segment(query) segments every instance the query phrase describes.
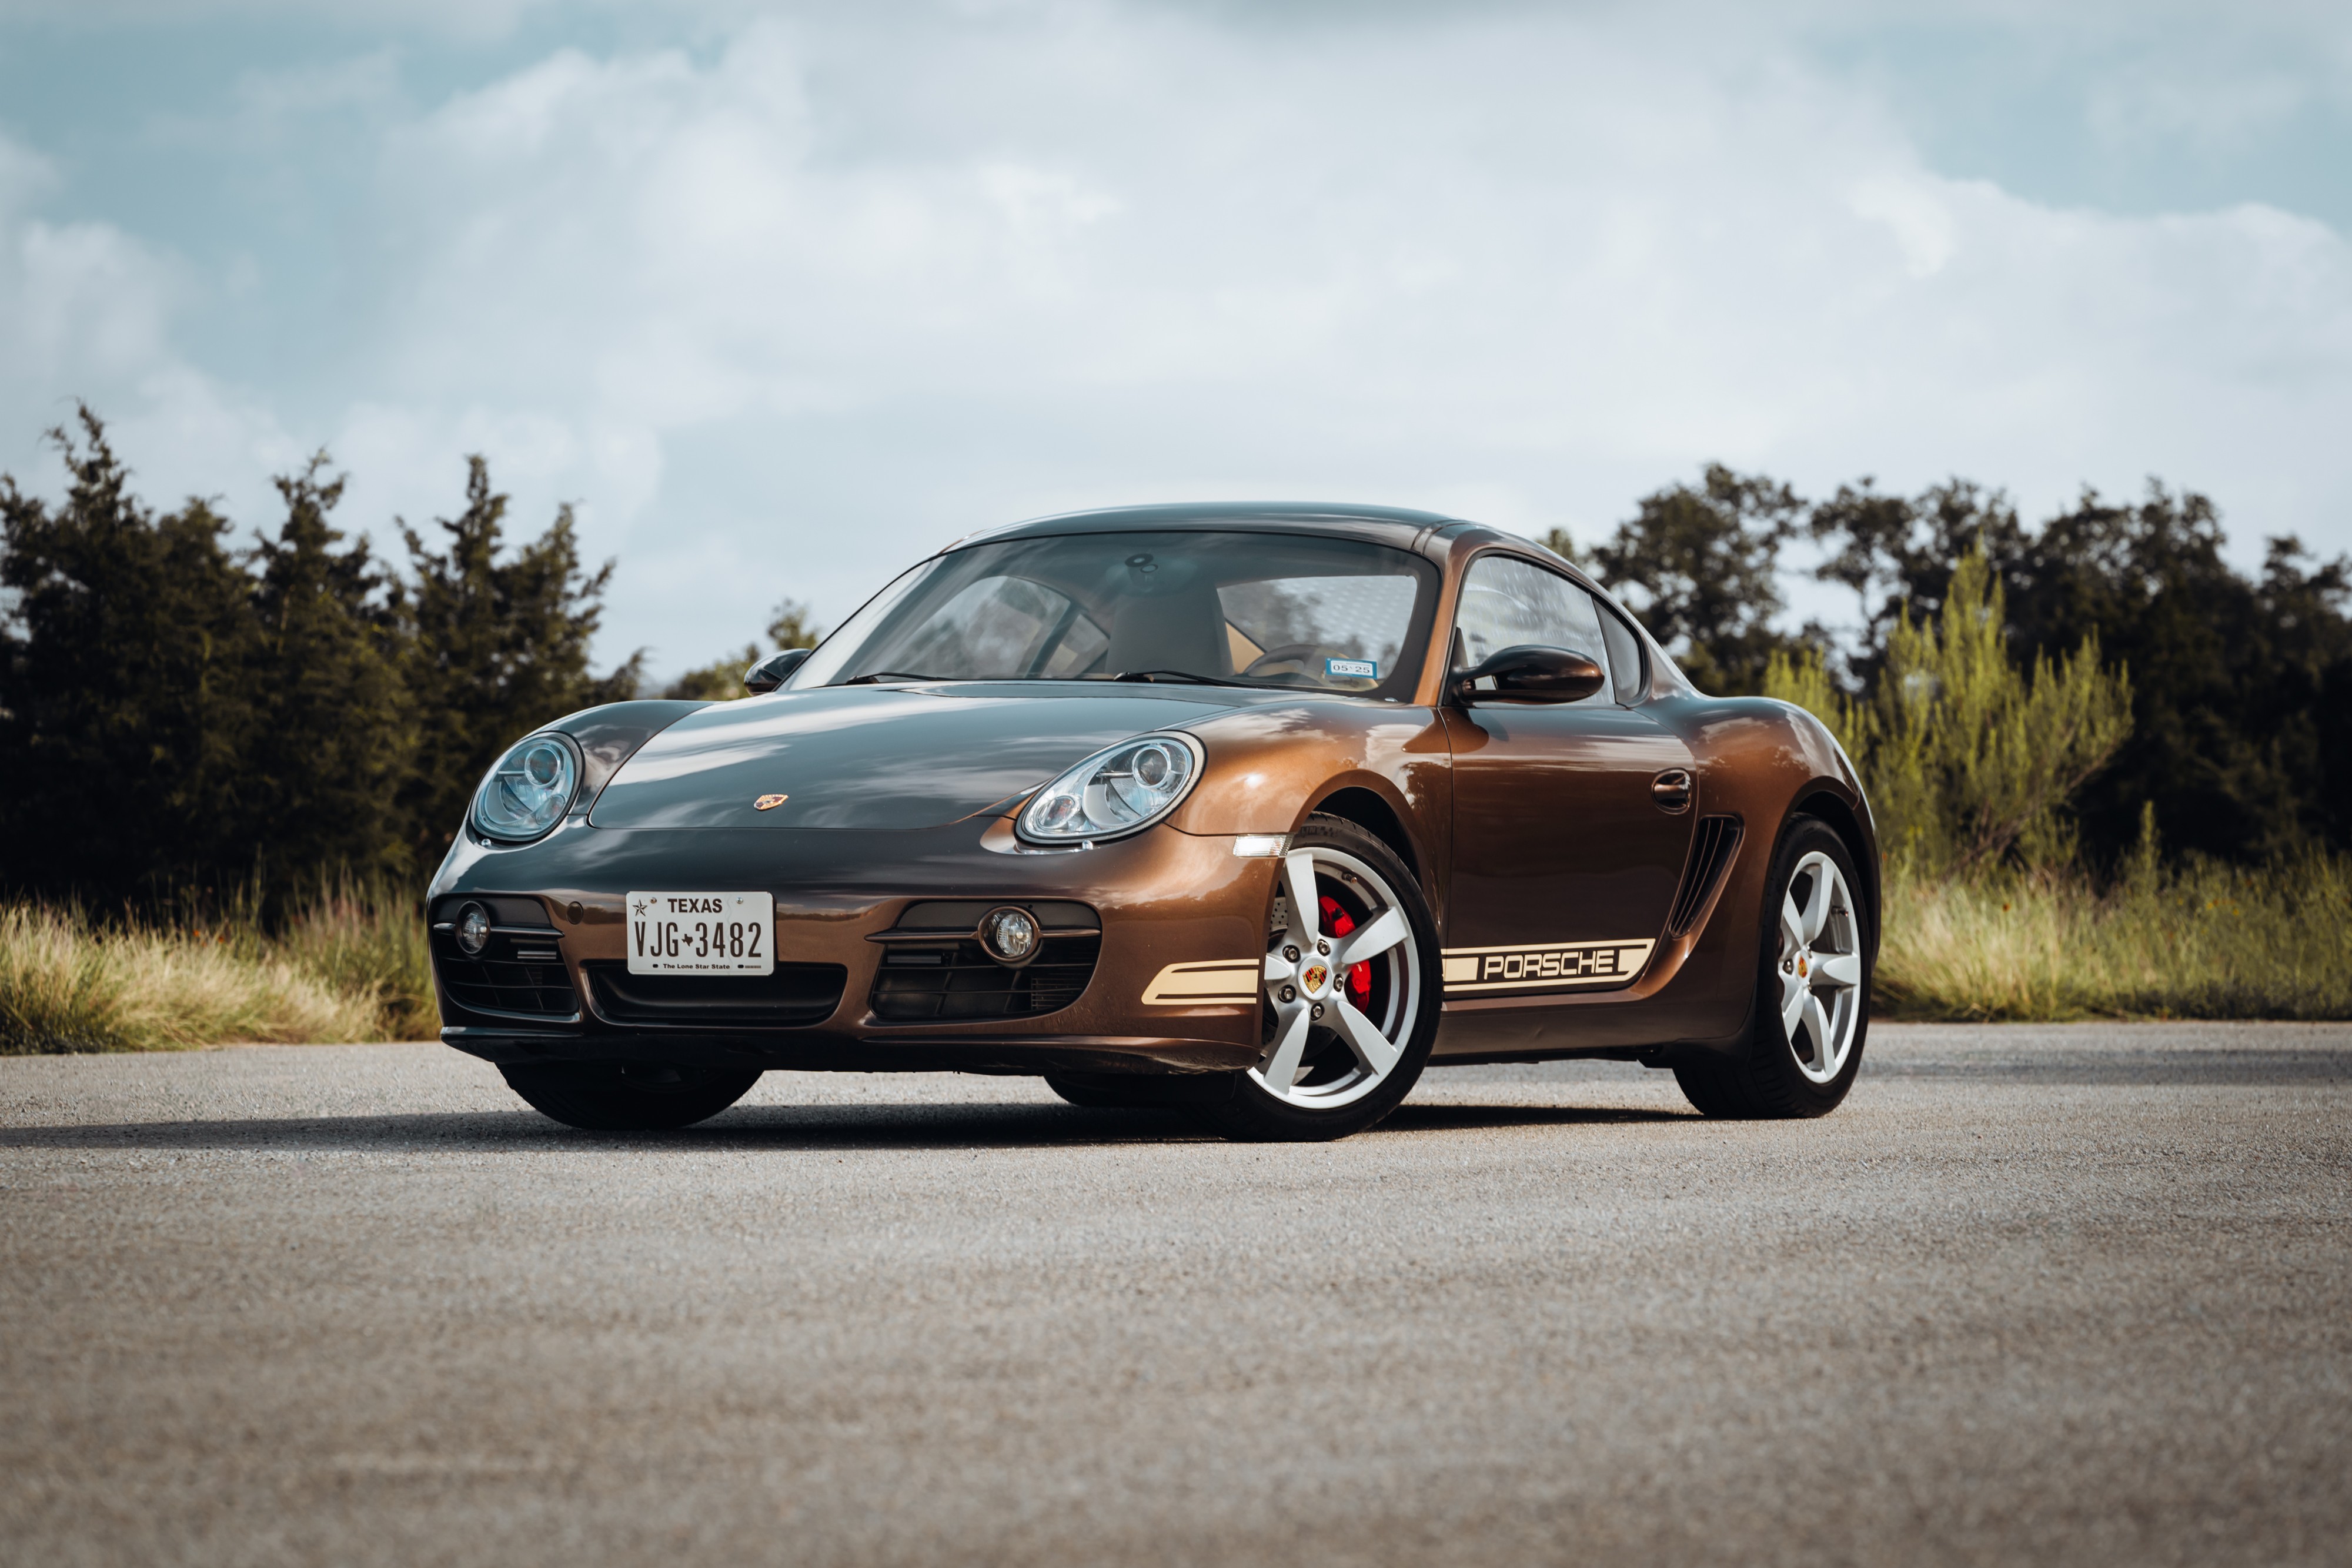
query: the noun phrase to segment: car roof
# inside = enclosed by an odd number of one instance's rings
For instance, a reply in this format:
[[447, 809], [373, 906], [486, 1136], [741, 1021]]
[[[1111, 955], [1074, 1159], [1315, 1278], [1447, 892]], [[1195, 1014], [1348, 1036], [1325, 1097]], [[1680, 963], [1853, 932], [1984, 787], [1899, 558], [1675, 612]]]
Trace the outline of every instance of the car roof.
[[1023, 538], [1098, 532], [1150, 531], [1246, 531], [1328, 535], [1410, 549], [1432, 531], [1459, 521], [1444, 514], [1391, 507], [1306, 502], [1226, 502], [1167, 504], [1102, 508], [1041, 517], [967, 535], [949, 549]]

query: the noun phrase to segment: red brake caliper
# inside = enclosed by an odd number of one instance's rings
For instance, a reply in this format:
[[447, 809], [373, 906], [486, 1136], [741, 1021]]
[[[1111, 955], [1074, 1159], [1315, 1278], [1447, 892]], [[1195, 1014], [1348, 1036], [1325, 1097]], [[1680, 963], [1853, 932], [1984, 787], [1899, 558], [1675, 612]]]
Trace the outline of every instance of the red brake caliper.
[[[1356, 928], [1356, 923], [1329, 894], [1323, 894], [1318, 898], [1324, 927], [1333, 938], [1344, 937]], [[1350, 966], [1346, 978], [1351, 1003], [1360, 1010], [1370, 1004], [1370, 964], [1367, 959]]]

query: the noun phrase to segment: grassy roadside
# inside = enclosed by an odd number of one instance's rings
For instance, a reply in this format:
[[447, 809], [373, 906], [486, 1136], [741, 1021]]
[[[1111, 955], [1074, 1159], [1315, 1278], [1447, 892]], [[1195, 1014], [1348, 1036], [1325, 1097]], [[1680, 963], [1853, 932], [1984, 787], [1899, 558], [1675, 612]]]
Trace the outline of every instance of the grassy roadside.
[[275, 934], [237, 908], [205, 921], [152, 925], [100, 923], [78, 910], [28, 902], [0, 905], [0, 1054], [163, 1050], [233, 1042], [338, 1042], [430, 1037], [437, 1028], [422, 923], [410, 899], [346, 886], [321, 894]]
[[2125, 1018], [2319, 1019], [2352, 1018], [2352, 862], [2315, 855], [2257, 869], [2196, 862], [2170, 872], [2142, 864], [2105, 892], [2073, 875], [1940, 882], [1890, 877], [1876, 998], [1882, 1014], [1906, 1020], [2052, 1020]]
[[[2142, 865], [2105, 892], [2074, 876], [1939, 882], [1891, 877], [1877, 991], [1881, 1013], [1901, 1020], [2051, 1020], [2123, 1018], [2352, 1019], [2352, 861], [2313, 857], [2258, 870], [2199, 863], [2168, 873]], [[436, 1027], [423, 925], [411, 899], [348, 886], [321, 894], [274, 935], [244, 912], [168, 925], [105, 925], [71, 909], [26, 903], [0, 905], [0, 1054], [176, 1049], [236, 1041], [330, 1042], [429, 1038]]]

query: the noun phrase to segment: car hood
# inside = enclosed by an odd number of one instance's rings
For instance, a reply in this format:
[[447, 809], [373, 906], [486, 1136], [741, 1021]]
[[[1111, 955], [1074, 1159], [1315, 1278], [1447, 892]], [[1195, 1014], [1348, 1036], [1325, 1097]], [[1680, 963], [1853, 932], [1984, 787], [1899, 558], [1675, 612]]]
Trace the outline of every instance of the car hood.
[[[648, 740], [614, 775], [593, 804], [591, 822], [610, 829], [921, 829], [951, 823], [1028, 792], [1094, 751], [1139, 733], [1182, 725], [1255, 696], [1230, 690], [1055, 685], [1040, 690], [995, 682], [966, 685], [826, 687], [714, 705], [683, 717]], [[754, 801], [774, 794], [783, 802], [761, 811]]]

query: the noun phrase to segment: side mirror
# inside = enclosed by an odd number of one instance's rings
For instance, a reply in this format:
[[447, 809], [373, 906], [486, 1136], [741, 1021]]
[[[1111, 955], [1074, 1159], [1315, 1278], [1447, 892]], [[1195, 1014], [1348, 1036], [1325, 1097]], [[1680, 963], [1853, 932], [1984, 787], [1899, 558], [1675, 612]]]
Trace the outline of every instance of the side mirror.
[[743, 684], [751, 695], [765, 695], [779, 689], [788, 676], [805, 661], [813, 650], [805, 648], [793, 648], [772, 653], [751, 666], [743, 676]]
[[[1581, 700], [1601, 690], [1608, 678], [1599, 664], [1585, 653], [1555, 647], [1519, 645], [1500, 650], [1473, 668], [1454, 675], [1450, 689], [1457, 701], [1514, 701], [1541, 703], [1565, 703]], [[1492, 692], [1475, 691], [1474, 683], [1490, 677], [1496, 685]]]

